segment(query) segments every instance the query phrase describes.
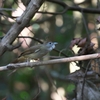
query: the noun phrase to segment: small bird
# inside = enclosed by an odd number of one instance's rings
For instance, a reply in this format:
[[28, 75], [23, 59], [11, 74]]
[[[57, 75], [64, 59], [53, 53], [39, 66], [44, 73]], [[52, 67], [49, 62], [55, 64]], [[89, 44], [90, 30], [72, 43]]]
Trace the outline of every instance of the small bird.
[[29, 60], [34, 59], [35, 60], [40, 58], [46, 55], [46, 54], [54, 49], [56, 44], [59, 44], [56, 42], [49, 42], [47, 43], [41, 44], [33, 46], [29, 48], [22, 52], [19, 56], [13, 63], [20, 62], [28, 61]]

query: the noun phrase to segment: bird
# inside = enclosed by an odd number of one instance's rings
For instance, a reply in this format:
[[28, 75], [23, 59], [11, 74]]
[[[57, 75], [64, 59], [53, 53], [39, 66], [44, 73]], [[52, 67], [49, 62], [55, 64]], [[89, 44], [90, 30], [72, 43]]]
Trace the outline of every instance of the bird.
[[15, 61], [12, 62], [14, 63], [19, 62], [30, 61], [31, 59], [36, 60], [41, 58], [54, 49], [56, 44], [59, 44], [56, 42], [47, 42], [47, 43], [35, 45], [36, 46], [32, 46], [21, 53]]

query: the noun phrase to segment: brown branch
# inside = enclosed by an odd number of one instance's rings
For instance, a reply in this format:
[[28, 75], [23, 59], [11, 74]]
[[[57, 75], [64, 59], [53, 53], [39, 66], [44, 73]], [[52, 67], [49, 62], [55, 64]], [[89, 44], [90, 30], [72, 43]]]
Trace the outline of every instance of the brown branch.
[[0, 8], [1, 13], [3, 11], [15, 11], [15, 9], [7, 8]]
[[44, 65], [54, 64], [63, 63], [71, 62], [76, 61], [88, 60], [91, 59], [100, 58], [100, 54], [99, 53], [95, 53], [95, 54], [86, 55], [80, 56], [78, 56], [66, 58], [57, 59], [53, 60], [43, 61], [32, 62], [28, 62], [13, 64], [9, 64], [5, 66], [1, 66], [0, 69], [0, 71], [12, 69], [22, 68], [29, 67], [34, 67]]
[[51, 2], [57, 4], [58, 4], [64, 8], [64, 10], [60, 12], [48, 12], [38, 11], [38, 13], [47, 14], [51, 14], [55, 15], [62, 14], [66, 13], [68, 10], [71, 11], [69, 10], [73, 11], [77, 11], [81, 12], [81, 11], [85, 13], [99, 14], [100, 12], [100, 10], [96, 8], [97, 9], [91, 8], [83, 8], [76, 6], [69, 6], [65, 3], [61, 1], [55, 0], [48, 0], [46, 1]]
[[100, 12], [100, 10], [99, 9], [89, 8], [84, 8], [78, 7], [74, 6], [76, 7], [73, 6], [71, 7], [69, 7], [68, 10], [77, 11], [81, 12], [81, 11], [85, 13], [86, 13], [99, 14]]
[[[43, 42], [37, 38], [28, 36], [18, 36], [18, 38], [29, 38], [38, 42], [42, 44], [43, 44]], [[30, 30], [29, 29], [29, 31], [30, 31]]]
[[51, 2], [59, 5], [63, 7], [64, 10], [60, 12], [48, 12], [38, 11], [37, 13], [50, 14], [56, 15], [59, 14], [63, 14], [67, 11], [68, 7], [64, 2], [56, 0], [48, 0], [46, 1]]

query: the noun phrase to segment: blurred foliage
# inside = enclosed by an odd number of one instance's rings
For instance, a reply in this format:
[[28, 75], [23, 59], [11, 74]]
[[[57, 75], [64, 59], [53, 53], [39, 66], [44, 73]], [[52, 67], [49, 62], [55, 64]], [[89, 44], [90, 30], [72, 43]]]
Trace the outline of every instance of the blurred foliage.
[[[73, 89], [74, 91], [74, 85], [71, 83], [67, 81], [61, 81], [55, 78], [51, 77], [49, 73], [52, 71], [55, 71], [62, 75], [68, 75], [70, 72], [69, 67], [69, 63], [65, 63], [67, 64], [58, 64], [45, 66], [41, 66], [34, 68], [29, 68], [19, 69], [15, 71], [6, 71], [0, 72], [0, 100], [5, 97], [9, 100], [32, 100], [37, 94], [37, 96], [34, 100], [48, 100], [55, 99], [52, 95], [56, 92], [58, 96], [59, 93], [57, 92], [60, 87], [63, 88], [64, 94], [67, 100], [67, 96], [72, 97], [74, 94]], [[25, 30], [21, 35], [29, 36], [33, 36], [38, 39], [44, 42], [47, 41], [54, 41], [58, 42], [58, 44], [55, 48], [64, 53], [68, 56], [73, 56], [73, 54], [70, 50], [69, 47], [70, 43], [73, 38], [86, 37], [92, 33], [95, 37], [97, 34], [95, 27], [95, 15], [93, 14], [84, 14], [84, 17], [89, 27], [89, 32], [91, 32], [87, 34], [83, 21], [82, 16], [80, 13], [75, 12], [71, 11], [67, 11], [67, 12], [61, 15], [54, 15], [38, 13], [35, 16], [31, 21], [27, 28], [29, 31], [29, 33], [25, 34]], [[1, 16], [0, 25], [0, 37], [4, 36], [14, 23], [15, 22], [15, 18], [13, 19], [9, 18], [12, 16], [17, 17], [19, 16], [14, 16], [13, 11], [3, 11], [2, 13], [10, 17], [3, 16]], [[23, 45], [19, 48], [18, 49], [11, 52], [11, 51], [6, 52], [1, 58], [0, 56], [0, 65], [5, 65], [11, 63], [18, 55], [23, 49], [28, 48]], [[9, 8], [17, 10], [18, 6], [22, 11], [24, 9], [23, 8], [22, 4], [27, 5], [27, 0], [5, 0], [3, 8]], [[62, 9], [63, 8], [58, 5], [51, 3], [45, 2], [42, 6], [40, 10], [45, 12], [46, 11], [52, 11], [54, 12], [62, 10]], [[48, 60], [50, 55], [55, 56], [62, 56], [61, 54], [54, 51], [52, 51], [52, 52], [43, 58], [43, 60]], [[97, 6], [90, 2], [94, 0], [85, 0], [89, 1], [84, 4], [80, 5], [89, 8], [89, 7], [93, 8]], [[38, 44], [38, 41], [33, 40], [29, 39], [31, 43], [28, 41], [24, 39], [24, 43], [26, 44], [26, 41], [29, 45], [29, 46], [33, 45]], [[60, 0], [71, 6], [76, 5], [73, 0]], [[14, 43], [21, 42], [20, 39], [17, 38]], [[40, 92], [38, 96], [38, 88], [40, 88]], [[29, 30], [29, 27], [31, 27], [31, 29]], [[59, 100], [61, 99], [61, 95]], [[93, 28], [90, 27], [94, 26], [93, 27]]]

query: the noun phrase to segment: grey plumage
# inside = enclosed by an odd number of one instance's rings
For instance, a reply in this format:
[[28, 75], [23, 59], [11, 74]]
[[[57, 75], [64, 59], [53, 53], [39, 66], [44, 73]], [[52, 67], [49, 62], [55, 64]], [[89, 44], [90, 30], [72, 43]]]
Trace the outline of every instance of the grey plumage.
[[22, 62], [27, 60], [28, 59], [37, 59], [42, 57], [46, 55], [46, 54], [54, 49], [56, 44], [58, 43], [56, 42], [47, 42], [49, 43], [40, 44], [33, 46], [27, 49], [20, 54], [18, 58], [15, 62]]

